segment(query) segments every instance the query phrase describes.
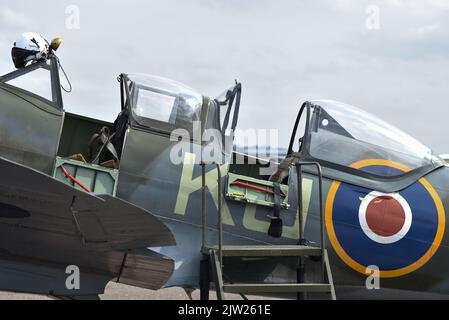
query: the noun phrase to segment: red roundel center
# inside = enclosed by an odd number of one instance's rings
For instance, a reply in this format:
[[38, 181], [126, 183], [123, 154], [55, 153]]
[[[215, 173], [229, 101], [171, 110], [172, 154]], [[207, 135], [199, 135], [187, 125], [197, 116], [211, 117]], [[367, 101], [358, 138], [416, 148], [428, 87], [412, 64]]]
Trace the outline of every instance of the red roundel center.
[[405, 212], [401, 204], [397, 200], [390, 196], [379, 196], [372, 200], [369, 204], [366, 210], [366, 220], [368, 225], [373, 232], [380, 236], [387, 237], [395, 235], [401, 230], [405, 223]]

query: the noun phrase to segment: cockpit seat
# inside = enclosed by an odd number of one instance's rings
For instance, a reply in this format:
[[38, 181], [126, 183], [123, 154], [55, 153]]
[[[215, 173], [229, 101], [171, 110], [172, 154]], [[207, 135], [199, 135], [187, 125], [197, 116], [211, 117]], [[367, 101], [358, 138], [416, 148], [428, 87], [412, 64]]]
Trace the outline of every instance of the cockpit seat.
[[123, 146], [125, 136], [129, 120], [128, 111], [124, 109], [118, 116], [114, 123], [114, 132], [112, 135], [108, 127], [103, 127], [99, 133], [93, 135], [88, 144], [88, 150], [87, 163], [96, 163], [108, 168], [118, 168]]
[[115, 135], [116, 134], [110, 135], [110, 131], [108, 127], [103, 127], [99, 133], [93, 135], [89, 142], [88, 155], [88, 159], [87, 159], [89, 163], [99, 163], [100, 165], [104, 165], [111, 168], [111, 161], [115, 162], [114, 163], [113, 167], [118, 167], [118, 155], [114, 145], [110, 142]]
[[87, 163], [87, 162], [84, 157], [83, 154], [79, 153], [80, 154], [75, 154], [64, 159], [71, 160], [73, 160], [85, 163]]

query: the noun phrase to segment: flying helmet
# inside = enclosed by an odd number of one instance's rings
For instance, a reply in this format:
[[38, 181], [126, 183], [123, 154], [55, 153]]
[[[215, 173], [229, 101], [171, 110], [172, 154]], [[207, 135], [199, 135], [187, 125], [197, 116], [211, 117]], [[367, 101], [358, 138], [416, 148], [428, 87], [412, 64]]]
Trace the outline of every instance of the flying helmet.
[[46, 58], [50, 50], [50, 46], [48, 42], [43, 37], [36, 33], [30, 32], [26, 32], [21, 35], [19, 39], [15, 42], [11, 52], [13, 60], [15, 67], [19, 69], [25, 67], [29, 61], [38, 61]]

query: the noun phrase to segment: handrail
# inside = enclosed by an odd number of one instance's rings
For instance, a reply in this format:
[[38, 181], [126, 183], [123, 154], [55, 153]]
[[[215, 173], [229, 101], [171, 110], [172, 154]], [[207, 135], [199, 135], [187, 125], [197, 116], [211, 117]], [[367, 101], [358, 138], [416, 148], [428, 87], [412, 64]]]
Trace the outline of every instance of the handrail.
[[216, 164], [218, 179], [217, 183], [218, 185], [218, 206], [217, 204], [218, 210], [218, 256], [221, 268], [222, 266], [223, 268], [223, 255], [222, 251], [223, 245], [223, 232], [222, 211], [222, 181], [221, 183], [222, 178], [220, 166], [219, 164]]
[[[299, 232], [299, 244], [304, 240], [302, 214], [303, 207], [302, 202], [302, 167], [307, 166], [312, 166], [316, 167], [319, 181], [319, 199], [320, 221], [320, 247], [322, 255], [320, 256], [324, 257], [326, 251], [325, 234], [324, 214], [323, 197], [323, 178], [321, 165], [317, 162], [299, 162], [294, 164], [296, 168], [298, 191], [298, 210]], [[223, 232], [222, 209], [222, 175], [220, 165], [214, 162], [217, 171], [218, 199], [217, 205], [218, 217], [217, 229], [218, 231], [218, 257], [221, 267], [223, 267]], [[207, 246], [207, 231], [206, 208], [206, 167], [205, 169], [206, 163], [201, 162], [202, 182], [202, 208], [201, 212], [202, 216], [202, 244], [204, 250]], [[321, 260], [322, 266], [323, 280], [325, 276], [325, 262], [323, 258]]]
[[202, 180], [202, 198], [201, 207], [202, 227], [202, 246], [203, 250], [206, 247], [207, 243], [207, 230], [206, 209], [206, 177], [205, 168], [205, 164], [202, 160], [201, 164]]
[[299, 162], [294, 164], [296, 168], [298, 188], [298, 208], [299, 230], [299, 236], [301, 242], [303, 239], [303, 233], [302, 210], [302, 166], [312, 166], [316, 167], [318, 176], [319, 184], [319, 199], [320, 221], [320, 247], [322, 255], [321, 263], [322, 263], [323, 280], [325, 275], [325, 262], [323, 258], [325, 254], [326, 250], [325, 237], [324, 211], [323, 200], [323, 181], [322, 170], [321, 165], [317, 162]]
[[[217, 194], [218, 192], [218, 201], [217, 205], [218, 217], [218, 222], [217, 226], [218, 232], [218, 257], [222, 268], [223, 265], [223, 233], [222, 210], [222, 175], [220, 165], [214, 162], [213, 163], [216, 167], [218, 177], [217, 181], [218, 187]], [[202, 245], [203, 249], [207, 247], [207, 236], [206, 203], [206, 175], [205, 162], [201, 162], [202, 172], [202, 228], [203, 226], [202, 235]]]

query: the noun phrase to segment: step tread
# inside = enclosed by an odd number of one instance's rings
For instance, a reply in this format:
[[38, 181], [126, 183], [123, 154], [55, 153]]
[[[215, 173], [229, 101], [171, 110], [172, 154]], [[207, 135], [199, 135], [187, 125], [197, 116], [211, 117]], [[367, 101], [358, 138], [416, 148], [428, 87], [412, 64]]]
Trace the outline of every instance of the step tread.
[[[243, 256], [247, 257], [268, 256], [306, 256], [304, 255], [313, 256], [320, 256], [322, 252], [320, 248], [306, 246], [290, 245], [274, 245], [264, 246], [260, 245], [250, 246], [233, 246], [227, 245], [222, 247], [222, 252], [223, 256], [228, 257], [232, 257]], [[217, 246], [212, 248], [212, 250], [218, 250]]]
[[224, 291], [230, 293], [278, 293], [301, 292], [310, 292], [308, 293], [317, 292], [330, 293], [333, 287], [329, 284], [313, 283], [291, 284], [275, 284], [271, 283], [255, 284], [237, 284], [226, 284], [222, 287]]

